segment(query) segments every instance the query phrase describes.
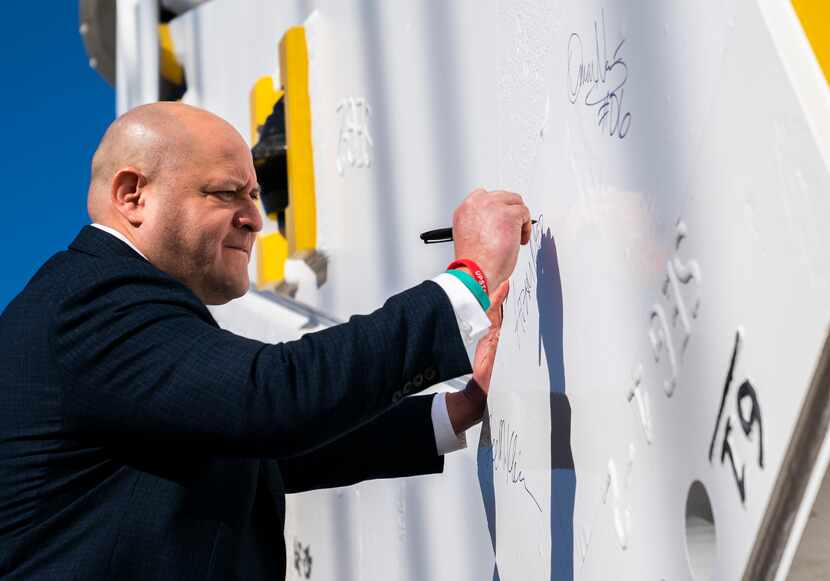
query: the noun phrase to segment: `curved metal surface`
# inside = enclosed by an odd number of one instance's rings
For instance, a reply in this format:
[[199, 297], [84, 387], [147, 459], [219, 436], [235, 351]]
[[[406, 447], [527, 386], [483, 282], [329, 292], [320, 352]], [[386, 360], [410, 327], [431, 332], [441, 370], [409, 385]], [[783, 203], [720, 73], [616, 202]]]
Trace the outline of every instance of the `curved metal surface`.
[[116, 64], [116, 2], [112, 0], [79, 0], [79, 29], [89, 60], [90, 66], [98, 72], [111, 86], [115, 87]]
[[161, 6], [166, 9], [178, 15], [197, 7], [209, 0], [161, 0]]

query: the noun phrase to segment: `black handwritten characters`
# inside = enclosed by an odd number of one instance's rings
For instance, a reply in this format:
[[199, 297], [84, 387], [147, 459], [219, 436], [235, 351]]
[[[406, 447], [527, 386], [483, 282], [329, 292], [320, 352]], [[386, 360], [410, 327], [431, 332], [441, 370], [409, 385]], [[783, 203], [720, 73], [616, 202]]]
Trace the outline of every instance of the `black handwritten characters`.
[[[576, 474], [571, 446], [571, 409], [566, 391], [564, 357], [564, 313], [562, 288], [556, 244], [550, 229], [546, 229], [543, 216], [539, 215], [532, 229], [526, 257], [519, 261], [513, 282], [515, 291], [511, 293], [515, 318], [513, 330], [521, 350], [521, 339], [533, 328], [531, 319], [534, 303], [538, 308], [538, 340], [531, 346], [534, 360], [540, 368], [546, 368], [548, 377], [550, 413], [550, 473], [549, 509], [551, 539], [550, 554], [550, 581], [573, 581], [573, 548], [574, 534], [573, 521], [576, 487]], [[478, 453], [478, 476], [493, 548], [496, 552], [495, 478], [501, 478], [509, 489], [518, 491], [538, 512], [543, 513], [538, 481], [530, 482], [522, 459], [523, 449], [529, 443], [520, 437], [519, 430], [506, 419], [487, 413], [483, 422]], [[491, 579], [498, 581], [499, 573], [497, 562]]]
[[622, 55], [622, 49], [625, 42], [624, 38], [620, 40], [609, 60], [604, 11], [601, 12], [602, 29], [602, 46], [600, 46], [599, 22], [595, 21], [594, 26], [595, 55], [587, 60], [581, 36], [577, 33], [571, 33], [568, 42], [568, 94], [570, 102], [574, 105], [581, 97], [586, 107], [596, 108], [597, 124], [612, 137], [616, 135], [620, 139], [624, 139], [630, 130], [632, 119], [631, 112], [623, 112], [624, 87], [628, 79], [628, 66]]
[[[763, 424], [760, 406], [755, 388], [748, 379], [744, 379], [735, 393], [735, 412], [726, 415], [720, 449], [720, 461], [723, 465], [728, 457], [741, 501], [745, 504], [747, 494], [746, 485], [746, 463], [741, 462], [733, 448], [733, 433], [739, 425], [745, 437], [750, 438], [754, 433], [757, 438], [757, 464], [759, 468], [764, 469]], [[740, 330], [736, 332], [734, 346], [709, 449], [709, 460], [711, 464], [715, 456], [716, 443], [732, 386], [734, 382], [734, 373], [742, 342], [742, 334]], [[740, 472], [737, 468], [740, 463]]]
[[[487, 409], [482, 426], [477, 457], [478, 478], [494, 555], [497, 547], [495, 497], [494, 480], [499, 472], [503, 474], [505, 485], [518, 487], [525, 493], [526, 497], [539, 512], [543, 512], [541, 507], [529, 484], [522, 468], [522, 451], [518, 433], [504, 418], [495, 418]], [[491, 581], [501, 581], [497, 561], [496, 560]]]
[[527, 480], [521, 467], [522, 450], [520, 445], [518, 432], [510, 426], [509, 422], [502, 418], [498, 419], [498, 428], [494, 431], [494, 420], [491, 413], [486, 424], [490, 430], [489, 434], [492, 447], [493, 472], [504, 472], [506, 483], [520, 486], [529, 497], [538, 510], [542, 513], [542, 509], [533, 493], [528, 486]]
[[294, 558], [294, 568], [298, 576], [307, 579], [311, 578], [312, 567], [313, 559], [310, 550], [310, 545], [304, 545], [299, 541], [295, 539], [293, 548]]
[[515, 318], [514, 331], [517, 340], [521, 345], [521, 338], [527, 331], [528, 320], [532, 303], [535, 299], [538, 281], [537, 273], [538, 267], [538, 256], [542, 242], [542, 236], [545, 228], [544, 217], [541, 213], [536, 219], [536, 223], [532, 225], [530, 241], [527, 246], [529, 255], [526, 260], [517, 266], [515, 279], [519, 286], [518, 290], [511, 293], [514, 297], [513, 304]]

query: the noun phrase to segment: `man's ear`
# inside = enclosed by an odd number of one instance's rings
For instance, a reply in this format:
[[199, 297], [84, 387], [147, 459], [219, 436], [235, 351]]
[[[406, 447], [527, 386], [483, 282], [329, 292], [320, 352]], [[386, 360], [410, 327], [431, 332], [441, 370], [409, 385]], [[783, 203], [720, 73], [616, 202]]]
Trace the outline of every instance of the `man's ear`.
[[130, 166], [120, 169], [114, 176], [111, 183], [111, 201], [118, 212], [122, 215], [134, 226], [139, 227], [145, 219], [143, 213], [145, 202], [142, 189], [147, 184], [147, 180], [143, 173], [134, 167]]

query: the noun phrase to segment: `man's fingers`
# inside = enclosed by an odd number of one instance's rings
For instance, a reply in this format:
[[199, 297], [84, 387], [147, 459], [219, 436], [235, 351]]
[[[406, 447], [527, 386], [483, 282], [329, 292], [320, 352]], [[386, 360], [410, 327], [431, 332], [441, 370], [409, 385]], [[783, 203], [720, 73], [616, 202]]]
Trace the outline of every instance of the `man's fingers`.
[[521, 244], [527, 244], [530, 240], [530, 232], [532, 225], [530, 222], [530, 210], [523, 204], [518, 214], [517, 219], [521, 221], [522, 227]]
[[516, 193], [502, 190], [488, 191], [481, 188], [477, 188], [470, 193], [468, 197], [477, 196], [475, 197], [486, 196], [490, 202], [494, 202], [512, 206], [519, 205], [525, 205], [522, 196]]
[[508, 280], [504, 280], [490, 297], [491, 303], [491, 309], [496, 306], [501, 305], [504, 301], [508, 294], [509, 290], [509, 278]]
[[503, 304], [509, 292], [509, 279], [502, 282], [496, 290], [491, 296], [491, 305], [487, 314], [495, 328], [501, 327], [503, 316]]
[[516, 222], [520, 224], [526, 221], [530, 222], [530, 215], [529, 211], [527, 207], [523, 205], [507, 205], [503, 210], [504, 213], [510, 215]]
[[530, 240], [531, 224], [530, 214], [528, 209], [525, 205], [519, 206], [513, 205], [505, 210], [515, 221], [515, 223], [520, 224], [520, 232], [521, 244], [525, 244]]
[[530, 239], [532, 225], [529, 220], [522, 224], [521, 240], [521, 244], [524, 245], [528, 243]]
[[491, 200], [508, 205], [523, 205], [524, 203], [522, 197], [518, 194], [512, 192], [502, 191], [495, 191], [487, 193]]

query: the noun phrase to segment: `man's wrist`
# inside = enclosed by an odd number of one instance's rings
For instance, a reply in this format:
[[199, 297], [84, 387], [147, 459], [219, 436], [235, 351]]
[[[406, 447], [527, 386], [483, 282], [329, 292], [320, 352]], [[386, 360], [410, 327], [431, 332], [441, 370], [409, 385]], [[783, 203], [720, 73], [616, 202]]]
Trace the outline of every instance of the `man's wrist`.
[[446, 394], [446, 402], [447, 410], [453, 429], [456, 434], [460, 434], [481, 421], [486, 404], [486, 396], [476, 382], [471, 379], [463, 390]]
[[486, 286], [478, 281], [473, 277], [462, 271], [451, 267], [446, 273], [456, 278], [471, 292], [482, 308], [485, 311], [489, 310], [491, 302], [486, 290]]
[[[487, 282], [488, 290], [488, 295], [493, 293], [503, 281], [498, 278], [495, 272], [487, 268], [485, 263], [472, 260], [473, 264], [479, 268]], [[457, 262], [463, 258], [457, 256], [451, 264], [453, 269], [461, 271], [471, 276], [473, 279], [478, 280], [476, 275], [468, 265]]]
[[464, 432], [456, 434], [452, 425], [448, 411], [446, 402], [447, 392], [439, 392], [434, 397], [432, 403], [431, 417], [435, 434], [436, 449], [437, 455], [444, 455], [467, 447], [466, 435]]

